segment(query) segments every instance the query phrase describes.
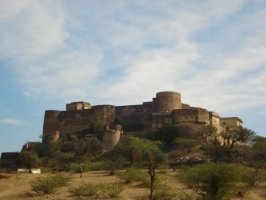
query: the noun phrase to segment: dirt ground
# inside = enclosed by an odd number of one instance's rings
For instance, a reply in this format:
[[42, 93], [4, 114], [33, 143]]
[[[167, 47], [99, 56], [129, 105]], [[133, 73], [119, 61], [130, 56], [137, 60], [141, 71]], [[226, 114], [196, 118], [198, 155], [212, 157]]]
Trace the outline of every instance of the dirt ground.
[[[56, 194], [52, 195], [44, 195], [40, 196], [31, 190], [29, 182], [37, 177], [44, 177], [49, 174], [13, 174], [10, 178], [6, 179], [0, 179], [0, 200], [43, 200], [41, 199], [52, 200], [89, 199], [98, 199], [96, 198], [89, 198], [72, 196], [68, 191], [68, 187], [77, 187], [80, 183], [84, 182], [111, 183], [117, 183], [122, 181], [115, 176], [110, 176], [105, 173], [107, 172], [99, 171], [91, 172], [84, 173], [82, 178], [79, 177], [79, 174], [73, 174], [72, 176], [73, 178], [68, 186], [62, 188], [58, 190]], [[133, 184], [125, 185], [124, 191], [120, 195], [119, 200], [138, 200], [142, 195], [143, 199], [148, 199], [149, 189], [141, 187], [135, 183], [131, 183]], [[266, 200], [266, 184], [263, 184], [254, 189], [247, 195], [243, 198], [240, 199], [243, 200]], [[175, 190], [173, 192], [177, 194], [175, 199], [178, 200], [180, 199], [179, 193], [185, 190], [184, 186], [183, 186], [177, 182], [175, 177], [176, 173], [168, 171], [170, 172], [166, 175], [170, 177], [168, 184]], [[237, 197], [233, 200], [240, 200]]]

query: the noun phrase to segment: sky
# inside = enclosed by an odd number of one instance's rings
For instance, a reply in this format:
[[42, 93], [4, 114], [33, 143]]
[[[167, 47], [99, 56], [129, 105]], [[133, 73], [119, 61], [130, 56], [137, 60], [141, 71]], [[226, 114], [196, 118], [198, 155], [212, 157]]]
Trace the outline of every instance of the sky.
[[148, 1], [144, 0], [28, 0], [19, 1], [0, 0], [0, 152], [21, 151], [22, 145], [29, 141], [41, 141], [44, 115], [45, 110], [64, 110], [67, 103], [78, 101], [84, 101], [96, 105], [106, 104], [117, 105], [133, 105], [152, 100], [159, 91], [176, 91], [181, 93], [182, 103], [216, 112], [222, 117], [238, 117], [242, 119], [245, 127], [255, 131], [258, 135], [266, 137], [266, 0], [200, 0], [169, 0], [165, 1], [159, 0]]

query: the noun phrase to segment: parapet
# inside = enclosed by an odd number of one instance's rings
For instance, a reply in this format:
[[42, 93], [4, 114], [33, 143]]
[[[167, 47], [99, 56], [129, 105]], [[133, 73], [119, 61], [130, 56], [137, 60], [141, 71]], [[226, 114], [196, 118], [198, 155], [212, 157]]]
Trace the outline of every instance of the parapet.
[[80, 101], [82, 102], [71, 102], [70, 104], [66, 104], [66, 111], [80, 110], [91, 109], [91, 104], [86, 102]]

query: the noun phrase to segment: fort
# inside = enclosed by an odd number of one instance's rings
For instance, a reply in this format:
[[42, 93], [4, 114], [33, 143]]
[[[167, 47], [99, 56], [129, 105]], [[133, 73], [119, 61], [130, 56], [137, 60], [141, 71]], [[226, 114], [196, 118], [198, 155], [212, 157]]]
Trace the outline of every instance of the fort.
[[[94, 136], [101, 132], [102, 136], [102, 143], [103, 149], [108, 150], [114, 147], [119, 142], [121, 134], [134, 131], [148, 131], [155, 130], [167, 124], [177, 125], [176, 126], [184, 124], [203, 125], [211, 124], [217, 128], [220, 133], [227, 128], [233, 129], [242, 125], [243, 121], [237, 117], [227, 117], [221, 118], [218, 113], [199, 107], [194, 107], [181, 102], [181, 93], [170, 91], [165, 91], [161, 92], [158, 92], [152, 100], [138, 105], [127, 105], [123, 106], [105, 105], [99, 105], [91, 106], [91, 104], [83, 101], [66, 104], [66, 111], [52, 110], [46, 110], [44, 115], [43, 132], [42, 138], [44, 143], [48, 140], [57, 140], [64, 135], [76, 133], [81, 133], [86, 136]], [[5, 167], [16, 167], [16, 160], [19, 154], [18, 152], [3, 152], [1, 156], [1, 165]], [[97, 126], [101, 126], [99, 131], [95, 130]], [[24, 144], [23, 149], [26, 148]]]
[[[115, 122], [133, 122], [138, 124], [138, 131], [143, 131], [154, 130], [166, 124], [178, 125], [184, 123], [189, 123], [201, 125], [210, 124], [216, 127], [220, 131], [227, 127], [234, 128], [242, 125], [242, 120], [237, 117], [231, 117], [221, 118], [218, 113], [206, 110], [206, 109], [198, 107], [194, 107], [181, 102], [181, 95], [179, 92], [169, 91], [157, 92], [155, 99], [154, 98], [150, 101], [137, 105], [113, 106], [115, 105], [99, 105], [91, 106], [91, 104], [83, 101], [66, 104], [66, 111], [50, 110], [45, 110], [43, 129], [43, 138], [56, 140], [62, 135], [80, 132], [90, 132], [96, 122], [100, 122], [103, 126], [108, 127], [112, 125], [116, 125]], [[112, 143], [114, 146], [119, 140], [120, 134], [123, 130], [125, 132], [134, 130], [134, 128], [118, 126], [114, 129], [105, 128], [103, 146], [107, 146], [106, 148], [111, 148], [107, 143]]]

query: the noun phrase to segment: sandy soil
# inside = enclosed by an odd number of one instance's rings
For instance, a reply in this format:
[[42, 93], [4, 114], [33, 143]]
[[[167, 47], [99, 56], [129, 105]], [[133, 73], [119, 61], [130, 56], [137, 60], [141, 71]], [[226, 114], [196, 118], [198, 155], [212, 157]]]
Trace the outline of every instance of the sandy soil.
[[[29, 182], [37, 177], [44, 177], [49, 174], [16, 174], [7, 179], [0, 179], [0, 200], [43, 200], [41, 199], [51, 200], [90, 199], [88, 198], [71, 196], [68, 192], [68, 187], [74, 187], [78, 185], [83, 182], [91, 182], [114, 183], [121, 182], [121, 180], [114, 176], [107, 176], [106, 172], [99, 171], [95, 172], [90, 172], [84, 173], [82, 178], [79, 177], [79, 174], [73, 174], [73, 178], [70, 183], [69, 186], [59, 189], [55, 195], [46, 195], [40, 196], [31, 190]], [[131, 183], [133, 184], [125, 185], [124, 191], [120, 195], [119, 200], [128, 200], [139, 199], [140, 196], [148, 197], [142, 199], [148, 199], [149, 189], [140, 187], [137, 183]], [[266, 184], [263, 184], [252, 190], [246, 197], [241, 199], [242, 200], [266, 200]], [[169, 185], [174, 188], [173, 192], [180, 193], [180, 191], [184, 191], [186, 189], [176, 181], [174, 172], [169, 172], [167, 176], [170, 176], [169, 181]], [[177, 194], [176, 200], [180, 199]], [[240, 199], [235, 198], [235, 200], [240, 200]], [[96, 199], [95, 198], [90, 198], [91, 199]]]

